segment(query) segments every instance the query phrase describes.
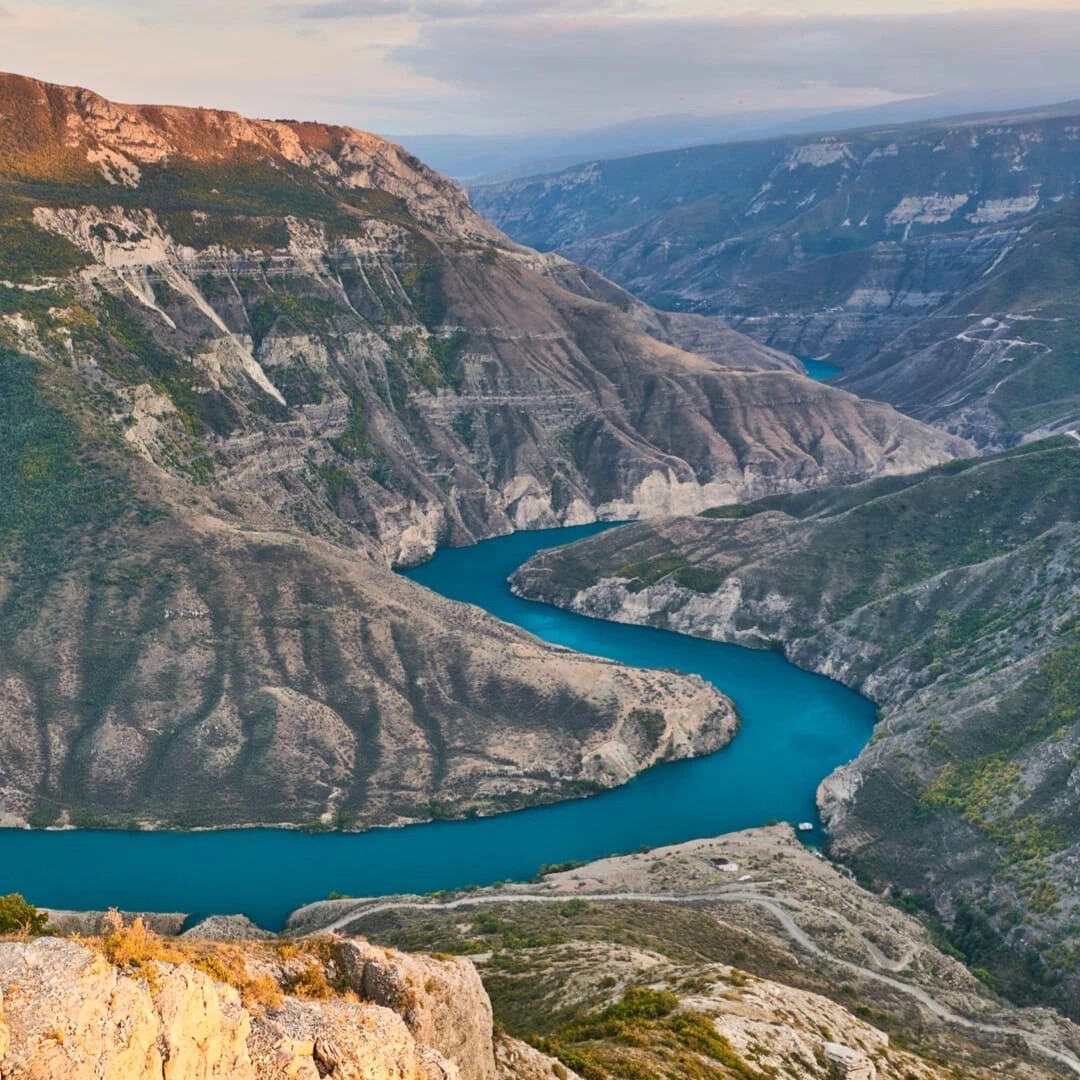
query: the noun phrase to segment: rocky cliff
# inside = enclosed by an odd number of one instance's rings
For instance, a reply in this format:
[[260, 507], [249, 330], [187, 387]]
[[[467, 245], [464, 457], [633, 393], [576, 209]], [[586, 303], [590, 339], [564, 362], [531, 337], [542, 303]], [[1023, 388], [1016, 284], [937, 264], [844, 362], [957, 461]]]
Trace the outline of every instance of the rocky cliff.
[[1078, 413], [1075, 368], [1075, 201], [1080, 180], [1080, 107], [1074, 102], [1056, 108], [673, 151], [584, 165], [555, 174], [473, 189], [476, 206], [516, 238], [586, 263], [659, 307], [718, 314], [764, 343], [804, 356], [825, 356], [845, 369], [837, 384], [877, 398], [993, 445], [1008, 445], [1017, 435], [1075, 422]]
[[796, 496], [626, 527], [533, 559], [514, 576], [514, 589], [596, 617], [638, 622], [709, 638], [782, 648], [792, 661], [857, 687], [882, 706], [882, 718], [870, 743], [857, 759], [824, 782], [818, 794], [832, 851], [870, 880], [892, 886], [901, 902], [935, 913], [951, 930], [953, 943], [994, 984], [1025, 1000], [1048, 1000], [1080, 1013], [1073, 925], [1078, 913], [1076, 789], [1080, 756], [1080, 640], [1078, 636], [1080, 443], [1064, 437], [977, 463], [810, 496]]
[[[813, 384], [790, 371], [790, 360], [710, 321], [666, 319], [596, 277], [514, 245], [473, 212], [461, 190], [386, 141], [359, 131], [201, 110], [115, 105], [87, 91], [1, 76], [0, 105], [0, 382], [11, 421], [0, 428], [0, 696], [5, 714], [0, 761], [0, 814], [36, 824], [384, 823], [513, 806], [595, 790], [663, 757], [713, 750], [729, 737], [734, 719], [722, 697], [680, 676], [635, 673], [549, 648], [392, 577], [387, 565], [516, 528], [698, 509], [712, 502], [914, 469], [971, 452], [969, 446], [879, 405]], [[634, 710], [658, 707], [668, 716], [660, 742], [640, 739]], [[592, 750], [614, 748], [597, 769]]]
[[225, 943], [158, 939], [139, 924], [116, 928], [101, 937], [81, 941], [48, 937], [0, 944], [0, 1074], [7, 1080], [74, 1080], [99, 1076], [138, 1080], [317, 1080], [494, 1080], [556, 1077], [563, 1068], [533, 1049], [493, 1032], [491, 1004], [469, 960], [408, 955], [355, 941], [329, 938], [300, 943]]
[[[573, 274], [513, 245], [470, 210], [462, 191], [392, 146], [364, 133], [313, 125], [269, 123], [208, 111], [113, 106], [89, 93], [6, 77], [0, 105], [28, 120], [2, 136], [0, 162], [8, 198], [0, 268], [11, 280], [6, 304], [23, 316], [8, 327], [30, 351], [69, 337], [88, 378], [115, 394], [114, 415], [131, 445], [162, 467], [213, 474], [213, 486], [238, 501], [259, 495], [266, 508], [356, 543], [357, 528], [398, 561], [424, 557], [437, 542], [462, 542], [503, 530], [707, 503], [719, 490], [766, 491], [911, 468], [960, 448], [876, 405], [807, 386], [788, 372], [765, 382], [667, 346], [643, 331], [663, 321], [567, 290]], [[749, 368], [780, 365], [775, 355], [720, 327], [708, 351]], [[793, 426], [802, 415], [833, 430], [842, 452], [826, 455]], [[81, 310], [111, 322], [94, 336]], [[84, 266], [62, 282], [48, 271]], [[669, 328], [658, 334], [678, 343], [683, 334]]]

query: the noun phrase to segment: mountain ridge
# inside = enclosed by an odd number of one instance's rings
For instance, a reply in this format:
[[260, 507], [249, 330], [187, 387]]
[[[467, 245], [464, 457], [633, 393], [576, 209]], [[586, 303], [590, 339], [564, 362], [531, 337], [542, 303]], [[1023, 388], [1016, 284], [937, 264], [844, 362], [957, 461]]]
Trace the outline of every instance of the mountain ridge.
[[832, 853], [900, 901], [942, 919], [969, 963], [1021, 999], [1050, 1001], [1077, 1015], [1080, 1005], [1070, 928], [1075, 917], [1077, 830], [1073, 792], [1080, 725], [1076, 624], [1080, 443], [1062, 436], [992, 457], [945, 466], [914, 478], [891, 478], [840, 489], [715, 509], [695, 518], [653, 519], [534, 557], [511, 578], [514, 591], [586, 614], [748, 645], [782, 648], [790, 660], [855, 687], [879, 704], [882, 716], [866, 749], [822, 782], [817, 796]]
[[[731, 705], [709, 688], [680, 676], [636, 673], [550, 649], [389, 574], [390, 564], [424, 559], [439, 544], [462, 544], [513, 530], [700, 507], [711, 501], [917, 468], [971, 452], [971, 447], [892, 411], [794, 375], [788, 359], [711, 321], [664, 319], [596, 277], [514, 245], [472, 212], [462, 191], [382, 140], [340, 128], [247, 121], [231, 113], [113, 105], [87, 92], [7, 76], [0, 90], [0, 373], [14, 421], [2, 427], [0, 691], [10, 717], [0, 769], [1, 813], [18, 822], [161, 826], [286, 823], [350, 828], [515, 807], [617, 784], [654, 760], [717, 749], [733, 731]], [[645, 738], [633, 713], [666, 699], [665, 728]], [[684, 332], [709, 348], [710, 358], [677, 348]]]

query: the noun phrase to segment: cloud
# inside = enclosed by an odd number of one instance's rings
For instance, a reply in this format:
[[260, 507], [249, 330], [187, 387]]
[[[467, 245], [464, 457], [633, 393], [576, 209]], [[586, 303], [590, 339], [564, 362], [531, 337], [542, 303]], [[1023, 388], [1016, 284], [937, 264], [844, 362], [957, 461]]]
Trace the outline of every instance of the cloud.
[[[391, 56], [415, 75], [436, 80], [448, 89], [498, 104], [504, 115], [514, 112], [522, 123], [580, 120], [581, 124], [630, 116], [682, 111], [701, 113], [743, 107], [768, 108], [796, 104], [862, 103], [902, 95], [928, 94], [992, 86], [1004, 72], [1015, 89], [1080, 84], [1075, 57], [1080, 54], [1080, 11], [1038, 11], [899, 16], [680, 18], [598, 16], [503, 19], [441, 20], [422, 23], [414, 42], [400, 46]], [[459, 4], [459, 0], [424, 0], [429, 3]]]
[[[423, 19], [442, 20], [513, 18], [594, 13], [616, 7], [616, 0], [415, 0], [412, 9], [414, 14]], [[630, 5], [618, 5], [621, 9], [628, 10]]]
[[[167, 0], [0, 0], [0, 47], [0, 65], [59, 82], [90, 86], [116, 99], [226, 106], [254, 115], [302, 116], [390, 131], [518, 132], [599, 127], [643, 117], [683, 114], [702, 116], [761, 110], [829, 110], [890, 100], [898, 96], [989, 89], [1039, 101], [1029, 90], [1056, 88], [1041, 101], [1080, 95], [1080, 0], [1011, 0], [1022, 12], [980, 10], [938, 16], [911, 12], [936, 0], [578, 0]], [[903, 10], [901, 15], [834, 14], [841, 8], [877, 12], [888, 3]], [[946, 0], [948, 5], [988, 8], [1010, 0]], [[1073, 7], [1072, 12], [1032, 10], [1041, 2]], [[803, 12], [802, 17], [760, 14], [781, 8]], [[723, 12], [750, 10], [755, 14], [722, 17]]]
[[507, 19], [593, 13], [603, 10], [631, 11], [637, 8], [640, 0], [320, 0], [314, 3], [278, 5], [276, 9], [279, 13], [304, 20], [346, 19], [408, 14], [417, 21], [442, 21]]
[[410, 4], [405, 0], [324, 0], [324, 2], [304, 5], [278, 5], [276, 9], [279, 13], [303, 19], [320, 20], [329, 20], [368, 17], [376, 17], [403, 14], [410, 10]]

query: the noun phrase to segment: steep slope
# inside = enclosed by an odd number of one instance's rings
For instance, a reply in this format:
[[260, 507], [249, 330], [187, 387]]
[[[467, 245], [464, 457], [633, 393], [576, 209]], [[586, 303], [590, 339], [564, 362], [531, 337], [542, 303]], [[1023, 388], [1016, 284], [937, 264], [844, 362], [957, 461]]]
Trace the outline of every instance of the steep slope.
[[1071, 200], [1027, 223], [995, 256], [995, 261], [957, 296], [901, 333], [841, 382], [855, 392], [890, 401], [912, 415], [962, 433], [1006, 442], [1010, 432], [1050, 433], [1080, 426], [1080, 365], [1077, 360], [1080, 326], [1080, 200]]
[[[517, 238], [586, 263], [659, 306], [722, 315], [736, 327], [775, 347], [806, 356], [826, 355], [848, 373], [838, 384], [879, 396], [918, 415], [995, 444], [1075, 417], [1075, 310], [1060, 275], [1071, 259], [1074, 208], [1064, 217], [1055, 208], [1076, 196], [1080, 173], [1080, 110], [1075, 104], [1055, 109], [679, 151], [591, 164], [558, 174], [476, 189], [472, 194], [479, 209]], [[957, 335], [972, 326], [971, 311], [1018, 328], [1001, 336], [1031, 346], [989, 352]], [[934, 378], [920, 379], [905, 363], [913, 348], [934, 351]], [[1024, 386], [1022, 407], [1003, 396], [993, 401], [993, 386], [1005, 377]], [[1041, 291], [1026, 288], [1036, 245], [1047, 267]], [[1033, 327], [1030, 316], [1062, 321]]]
[[[0, 388], [8, 415], [0, 442], [0, 541], [6, 564], [0, 583], [0, 805], [5, 813], [36, 823], [209, 825], [253, 822], [318, 823], [349, 827], [520, 805], [583, 793], [630, 775], [625, 765], [600, 771], [585, 748], [611, 738], [639, 768], [664, 756], [712, 750], [725, 743], [735, 724], [729, 705], [699, 681], [628, 669], [549, 647], [472, 609], [446, 602], [390, 572], [373, 556], [310, 535], [255, 525], [215, 504], [207, 487], [179, 480], [131, 453], [86, 404], [86, 389], [76, 374], [0, 350]], [[633, 710], [661, 707], [671, 724], [658, 738], [642, 736]]]
[[[113, 106], [92, 95], [8, 77], [0, 108], [28, 120], [0, 142], [8, 223], [1, 271], [13, 283], [50, 270], [38, 256], [91, 264], [71, 282], [74, 297], [7, 289], [5, 304], [37, 322], [21, 338], [28, 349], [49, 335], [68, 335], [101, 369], [87, 373], [119, 395], [134, 441], [157, 463], [207, 458], [214, 467], [214, 486], [241, 500], [256, 491], [293, 519], [348, 539], [355, 522], [397, 560], [420, 558], [435, 546], [521, 527], [715, 501], [717, 488], [758, 492], [915, 468], [963, 449], [883, 409], [785, 377], [762, 380], [672, 349], [641, 332], [642, 318], [560, 288], [545, 261], [512, 246], [470, 210], [462, 191], [372, 135], [313, 125], [252, 122], [225, 113]], [[105, 336], [134, 353], [133, 363], [106, 354], [71, 302], [115, 320]], [[135, 400], [136, 387], [158, 382], [179, 411], [178, 420]], [[174, 429], [198, 421], [209, 431], [190, 448]], [[728, 333], [727, 341], [754, 365], [761, 350]], [[823, 427], [826, 440], [807, 440], [796, 427]]]
[[516, 590], [595, 616], [644, 623], [701, 636], [783, 648], [791, 660], [859, 688], [882, 706], [882, 719], [870, 744], [855, 761], [826, 780], [818, 794], [832, 850], [870, 880], [894, 886], [907, 903], [928, 908], [951, 926], [954, 944], [997, 985], [1024, 999], [1054, 1001], [1080, 1014], [1080, 987], [1073, 929], [1078, 915], [1080, 831], [1075, 794], [1080, 756], [1080, 626], [1080, 441], [1061, 437], [994, 458], [831, 492], [778, 498], [681, 518], [632, 525], [533, 559], [513, 577]]
[[803, 364], [791, 355], [760, 344], [750, 337], [736, 332], [718, 318], [677, 311], [664, 311], [651, 307], [596, 272], [553, 253], [535, 258], [534, 266], [541, 273], [577, 295], [614, 306], [630, 316], [637, 327], [653, 338], [730, 367], [804, 373]]
[[[509, 806], [579, 793], [662, 758], [718, 748], [733, 728], [729, 705], [696, 681], [633, 672], [554, 650], [393, 578], [386, 565], [519, 527], [699, 508], [709, 502], [923, 467], [971, 449], [896, 412], [790, 375], [781, 356], [713, 324], [675, 326], [600, 280], [515, 246], [472, 212], [462, 191], [387, 142], [358, 131], [203, 110], [117, 106], [89, 92], [5, 75], [0, 84], [0, 360], [6, 423], [0, 426], [0, 563], [3, 814], [35, 822], [213, 824], [264, 821], [358, 825]], [[627, 750], [612, 779], [594, 777], [583, 753], [606, 740]], [[661, 701], [670, 721], [659, 742], [641, 737], [634, 710]], [[674, 339], [689, 333], [732, 366], [663, 343], [640, 328]]]

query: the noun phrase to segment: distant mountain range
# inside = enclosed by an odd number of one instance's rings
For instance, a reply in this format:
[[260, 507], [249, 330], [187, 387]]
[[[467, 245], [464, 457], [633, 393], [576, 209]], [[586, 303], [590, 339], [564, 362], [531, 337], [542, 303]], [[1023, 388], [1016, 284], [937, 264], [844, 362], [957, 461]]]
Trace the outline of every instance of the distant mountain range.
[[1014, 110], [1080, 97], [1080, 81], [1075, 86], [1029, 90], [985, 90], [921, 96], [875, 106], [838, 110], [794, 108], [735, 112], [712, 116], [670, 115], [645, 118], [586, 131], [552, 131], [490, 135], [420, 134], [390, 136], [440, 172], [469, 184], [490, 183], [560, 170], [581, 162], [707, 144], [813, 132], [844, 130], [885, 123], [900, 123], [1004, 109]]
[[554, 174], [471, 188], [474, 206], [518, 240], [588, 264], [660, 308], [718, 315], [764, 343], [802, 356], [825, 357], [844, 369], [836, 384], [890, 403], [988, 445], [1007, 446], [1025, 434], [1054, 433], [1080, 421], [1080, 319], [1076, 200], [1080, 192], [1080, 101], [1011, 112], [906, 124], [885, 123], [850, 131], [715, 145], [583, 164]]

